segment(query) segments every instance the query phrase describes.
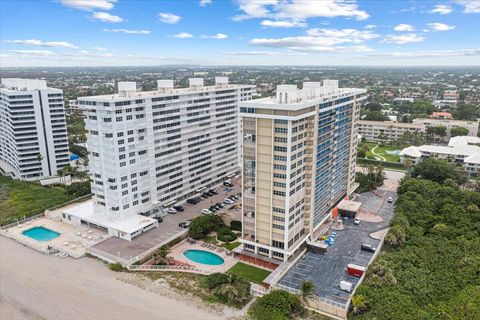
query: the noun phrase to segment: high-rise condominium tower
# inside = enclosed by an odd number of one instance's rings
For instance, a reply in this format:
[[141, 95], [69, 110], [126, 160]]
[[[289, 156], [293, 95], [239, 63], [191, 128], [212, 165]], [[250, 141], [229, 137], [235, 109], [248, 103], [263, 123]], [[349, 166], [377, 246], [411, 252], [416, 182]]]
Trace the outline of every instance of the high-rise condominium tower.
[[276, 97], [264, 98], [240, 103], [243, 132], [243, 209], [242, 253], [248, 256], [284, 261], [294, 254], [309, 238], [314, 239], [321, 234], [324, 224], [332, 218], [332, 209], [343, 199], [354, 191], [354, 180], [357, 138], [356, 122], [359, 116], [359, 101], [365, 98], [366, 89], [338, 88], [338, 81], [325, 80], [322, 85], [318, 82], [305, 82], [301, 90], [294, 85], [278, 85]]
[[25, 180], [35, 180], [56, 175], [58, 170], [69, 163], [69, 151], [62, 89], [48, 88], [45, 80], [7, 78], [1, 80], [0, 93], [0, 167], [8, 174], [15, 178]]
[[202, 78], [190, 78], [188, 88], [174, 88], [173, 80], [158, 80], [158, 90], [147, 92], [136, 92], [136, 82], [118, 82], [118, 94], [87, 97], [79, 97], [79, 106], [88, 109], [86, 122], [87, 136], [87, 148], [89, 152], [89, 168], [94, 196], [94, 212], [108, 216], [110, 220], [148, 212], [162, 205], [166, 206], [191, 196], [224, 180], [229, 176], [239, 171], [239, 127], [238, 102], [250, 99], [255, 87], [247, 85], [230, 85], [226, 77], [216, 77], [214, 86], [204, 86]]

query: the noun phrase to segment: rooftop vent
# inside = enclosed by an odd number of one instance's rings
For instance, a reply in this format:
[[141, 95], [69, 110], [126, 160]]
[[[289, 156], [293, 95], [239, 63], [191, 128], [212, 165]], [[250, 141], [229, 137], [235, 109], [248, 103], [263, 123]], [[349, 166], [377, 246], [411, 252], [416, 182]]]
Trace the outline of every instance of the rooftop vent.
[[127, 97], [135, 93], [136, 93], [136, 82], [118, 82], [118, 92], [120, 97]]
[[162, 92], [166, 92], [174, 89], [174, 84], [173, 80], [157, 80], [157, 85], [158, 91]]
[[194, 90], [203, 88], [204, 82], [203, 78], [189, 78], [189, 87]]
[[223, 87], [227, 87], [228, 85], [228, 77], [215, 77], [215, 83], [216, 87], [222, 88]]

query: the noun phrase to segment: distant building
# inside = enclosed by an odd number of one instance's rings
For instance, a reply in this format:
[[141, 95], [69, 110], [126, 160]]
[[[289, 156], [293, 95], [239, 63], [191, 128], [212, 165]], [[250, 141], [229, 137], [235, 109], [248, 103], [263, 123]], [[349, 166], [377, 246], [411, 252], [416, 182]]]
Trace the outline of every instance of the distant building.
[[393, 101], [394, 103], [398, 103], [405, 102], [413, 103], [415, 99], [411, 97], [400, 97], [398, 98], [394, 98]]
[[449, 138], [451, 129], [454, 128], [460, 127], [468, 129], [468, 136], [474, 136], [474, 137], [478, 136], [479, 122], [477, 121], [452, 120], [448, 119], [426, 119], [421, 118], [415, 119], [413, 121], [414, 124], [421, 124], [425, 126], [425, 131], [430, 127], [434, 127], [443, 126], [447, 128], [447, 138]]
[[366, 89], [338, 88], [338, 81], [325, 80], [322, 85], [318, 82], [305, 82], [302, 89], [298, 89], [296, 85], [278, 85], [275, 97], [271, 97], [242, 102], [240, 106], [243, 134], [243, 182], [242, 247], [237, 248], [241, 258], [250, 261], [260, 260], [276, 264], [286, 260], [304, 247], [306, 241], [318, 238], [334, 214], [332, 210], [343, 199], [355, 190], [355, 175], [357, 135], [356, 123], [359, 117], [360, 101], [365, 99]]
[[434, 119], [452, 119], [452, 117], [451, 113], [447, 112], [433, 112], [429, 117], [429, 118]]
[[397, 140], [406, 132], [416, 132], [425, 133], [425, 126], [421, 124], [401, 123], [387, 121], [383, 122], [381, 121], [377, 121], [359, 120], [358, 123], [358, 133], [364, 138], [368, 141], [377, 142], [393, 142]]
[[424, 159], [430, 157], [447, 160], [453, 163], [461, 163], [467, 172], [476, 174], [480, 173], [480, 138], [469, 136], [458, 136], [450, 139], [448, 146], [431, 145], [411, 146], [404, 149], [400, 152], [401, 162], [404, 163], [408, 160], [411, 161], [412, 165], [416, 165]]
[[69, 102], [68, 106], [69, 106], [67, 114], [73, 114], [81, 116], [82, 118], [86, 118], [87, 116], [87, 108], [83, 107], [79, 104], [78, 100], [71, 100], [67, 101]]
[[48, 87], [45, 80], [8, 78], [1, 80], [0, 93], [0, 166], [2, 170], [16, 179], [29, 180], [36, 180], [57, 175], [57, 171], [69, 163], [69, 149], [63, 95], [62, 90]]

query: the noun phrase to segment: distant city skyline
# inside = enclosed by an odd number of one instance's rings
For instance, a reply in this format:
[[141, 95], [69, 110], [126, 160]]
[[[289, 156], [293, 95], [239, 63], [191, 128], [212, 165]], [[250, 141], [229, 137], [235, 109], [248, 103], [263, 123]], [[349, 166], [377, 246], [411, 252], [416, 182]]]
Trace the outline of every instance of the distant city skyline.
[[83, 0], [19, 1], [0, 1], [0, 67], [59, 66], [141, 66], [175, 64], [216, 65], [368, 65], [372, 66], [459, 65], [480, 65], [480, 38], [475, 34], [480, 28], [480, 0], [427, 1], [281, 0], [234, 0], [144, 1], [110, 0]]

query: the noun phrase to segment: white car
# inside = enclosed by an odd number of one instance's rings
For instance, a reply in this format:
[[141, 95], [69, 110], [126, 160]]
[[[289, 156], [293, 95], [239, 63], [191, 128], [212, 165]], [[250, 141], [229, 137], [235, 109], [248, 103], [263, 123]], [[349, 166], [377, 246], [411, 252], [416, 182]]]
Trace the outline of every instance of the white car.
[[235, 202], [231, 200], [232, 199], [226, 198], [225, 198], [223, 202], [226, 204], [232, 204]]
[[207, 209], [202, 209], [202, 214], [210, 214], [213, 212]]
[[388, 197], [387, 203], [388, 201], [388, 203], [392, 203], [393, 202], [393, 198], [392, 197]]
[[361, 221], [359, 218], [355, 218], [354, 220], [354, 224], [357, 225], [359, 225]]
[[165, 210], [166, 212], [170, 214], [174, 214], [177, 213], [177, 210], [173, 208], [169, 208]]

